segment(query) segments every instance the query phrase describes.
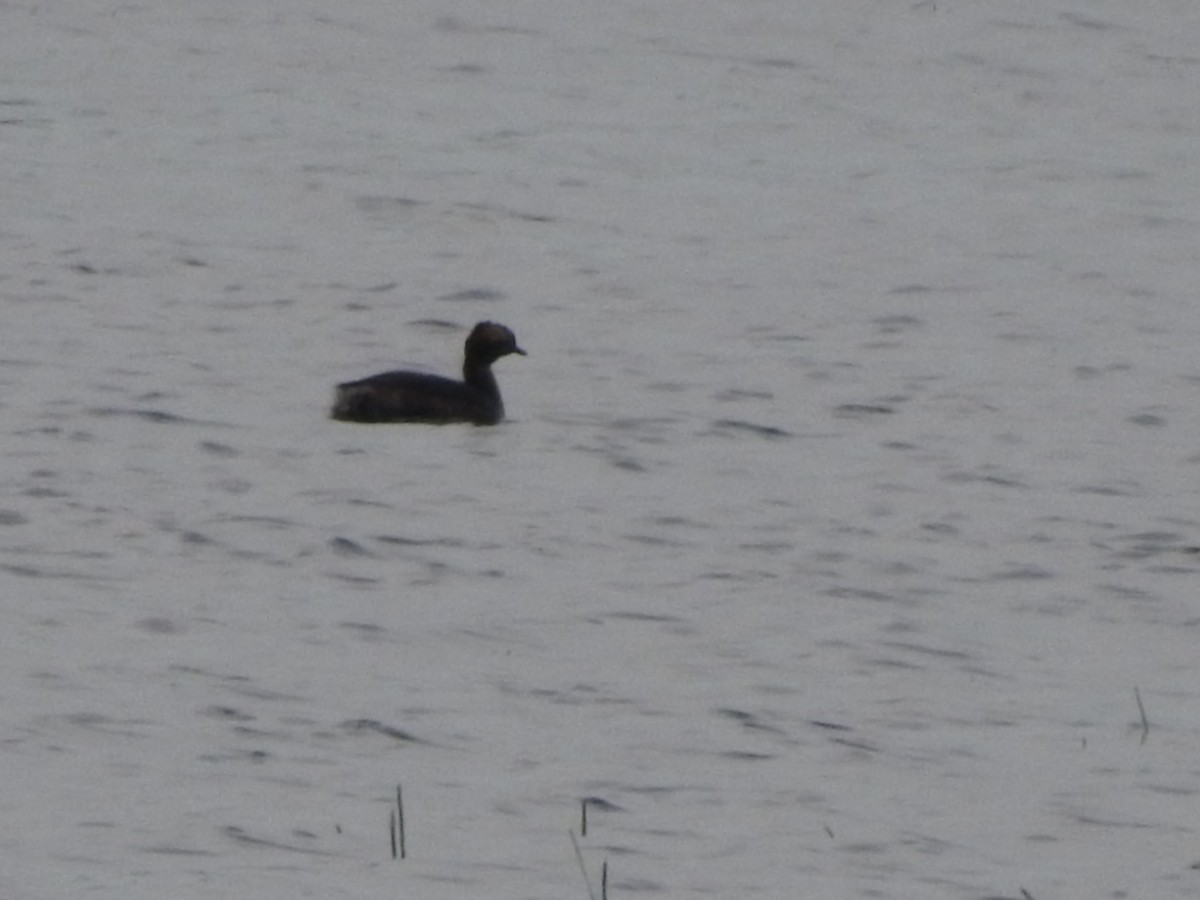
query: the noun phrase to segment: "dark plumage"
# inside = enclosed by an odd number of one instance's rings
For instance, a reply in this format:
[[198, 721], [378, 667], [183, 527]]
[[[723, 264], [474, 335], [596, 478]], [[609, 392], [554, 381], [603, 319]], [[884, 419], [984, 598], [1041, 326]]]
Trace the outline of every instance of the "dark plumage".
[[411, 371], [393, 371], [338, 385], [330, 417], [336, 420], [364, 423], [433, 423], [469, 422], [478, 425], [493, 425], [504, 419], [504, 407], [497, 383], [491, 371], [492, 362], [510, 354], [526, 355], [517, 345], [513, 332], [505, 326], [490, 322], [479, 322], [466, 339], [462, 381]]

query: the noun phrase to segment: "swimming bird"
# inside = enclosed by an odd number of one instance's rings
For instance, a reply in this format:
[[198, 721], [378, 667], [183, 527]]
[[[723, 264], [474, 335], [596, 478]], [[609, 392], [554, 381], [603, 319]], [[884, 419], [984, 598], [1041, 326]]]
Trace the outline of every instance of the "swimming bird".
[[527, 355], [518, 345], [512, 330], [500, 324], [486, 321], [477, 324], [466, 339], [462, 381], [434, 375], [409, 371], [391, 371], [337, 385], [331, 416], [335, 420], [363, 423], [420, 423], [441, 424], [464, 422], [480, 425], [495, 425], [504, 418], [505, 410], [491, 366], [499, 359], [510, 354]]

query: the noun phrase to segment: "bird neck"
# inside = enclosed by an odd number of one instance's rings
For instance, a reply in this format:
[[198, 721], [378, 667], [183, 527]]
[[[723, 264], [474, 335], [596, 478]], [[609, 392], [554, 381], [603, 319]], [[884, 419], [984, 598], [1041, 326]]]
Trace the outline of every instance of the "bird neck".
[[466, 361], [463, 368], [463, 378], [466, 383], [490, 396], [499, 396], [499, 389], [489, 363], [472, 361]]

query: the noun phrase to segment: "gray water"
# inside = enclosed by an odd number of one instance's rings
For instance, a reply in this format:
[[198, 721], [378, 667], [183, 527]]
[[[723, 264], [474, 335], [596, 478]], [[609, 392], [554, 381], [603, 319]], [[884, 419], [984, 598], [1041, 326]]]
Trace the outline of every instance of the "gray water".
[[[3, 10], [0, 144], [10, 177], [0, 240], [3, 626], [4, 894], [13, 897], [586, 897], [568, 834], [592, 798], [583, 855], [594, 889], [607, 860], [610, 896], [1007, 897], [1200, 897], [1195, 809], [1197, 561], [1195, 369], [1195, 15], [1181, 4], [784, 4], [356, 4], [11, 4]], [[510, 419], [497, 428], [353, 427], [325, 419], [333, 383], [399, 365], [452, 373], [468, 326], [485, 317], [511, 325], [530, 356], [497, 364]], [[387, 822], [397, 783], [404, 786], [409, 859], [392, 863]]]

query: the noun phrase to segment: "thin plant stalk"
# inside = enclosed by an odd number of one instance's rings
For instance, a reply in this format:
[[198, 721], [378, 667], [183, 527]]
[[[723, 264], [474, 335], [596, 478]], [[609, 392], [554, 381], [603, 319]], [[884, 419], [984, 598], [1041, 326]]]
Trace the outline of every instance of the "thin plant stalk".
[[579, 843], [573, 831], [569, 830], [568, 832], [572, 842], [578, 864], [588, 892], [589, 900], [596, 900], [595, 894], [590, 882]]

